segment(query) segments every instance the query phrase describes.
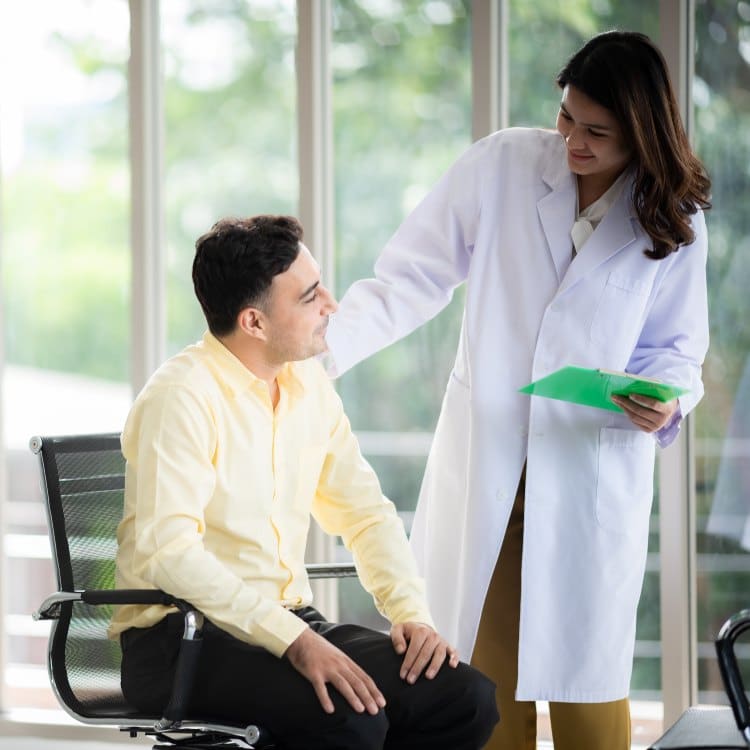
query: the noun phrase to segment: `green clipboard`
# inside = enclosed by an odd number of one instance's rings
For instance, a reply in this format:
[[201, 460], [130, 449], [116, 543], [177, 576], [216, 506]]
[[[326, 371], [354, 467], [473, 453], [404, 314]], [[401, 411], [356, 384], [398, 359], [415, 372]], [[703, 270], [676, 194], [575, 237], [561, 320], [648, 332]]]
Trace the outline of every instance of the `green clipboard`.
[[600, 369], [591, 369], [574, 366], [566, 366], [545, 377], [531, 383], [518, 390], [524, 393], [620, 412], [623, 410], [611, 401], [611, 396], [637, 394], [648, 396], [663, 402], [668, 402], [681, 395], [687, 393], [688, 389], [648, 378], [641, 377], [623, 372], [617, 372]]

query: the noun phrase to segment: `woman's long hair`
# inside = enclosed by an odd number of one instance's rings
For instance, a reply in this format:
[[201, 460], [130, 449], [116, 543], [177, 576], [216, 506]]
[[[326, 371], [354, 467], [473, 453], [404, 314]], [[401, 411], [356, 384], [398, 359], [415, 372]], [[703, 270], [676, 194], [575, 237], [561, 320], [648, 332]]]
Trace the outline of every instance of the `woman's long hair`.
[[560, 88], [572, 85], [614, 114], [620, 124], [626, 142], [634, 154], [634, 177], [633, 200], [639, 221], [653, 242], [653, 249], [644, 251], [653, 259], [662, 259], [695, 239], [689, 219], [697, 210], [710, 208], [710, 180], [702, 164], [692, 151], [682, 123], [665, 61], [661, 53], [646, 35], [634, 32], [610, 31], [595, 36], [569, 60], [556, 78]]

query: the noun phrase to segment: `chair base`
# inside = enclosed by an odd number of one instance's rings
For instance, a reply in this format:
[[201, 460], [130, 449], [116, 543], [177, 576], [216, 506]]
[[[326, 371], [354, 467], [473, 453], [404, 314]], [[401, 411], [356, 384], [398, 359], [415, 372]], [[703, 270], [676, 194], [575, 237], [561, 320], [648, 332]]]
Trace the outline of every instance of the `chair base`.
[[260, 747], [268, 747], [261, 745], [249, 745], [245, 742], [237, 738], [230, 738], [225, 735], [213, 733], [198, 733], [185, 737], [171, 737], [165, 734], [156, 733], [152, 735], [158, 742], [152, 746], [152, 750], [220, 750], [228, 748], [252, 748], [256, 750]]
[[737, 726], [731, 709], [724, 707], [691, 707], [686, 710], [675, 723], [658, 741], [651, 746], [650, 750], [748, 750], [748, 745]]
[[142, 727], [122, 727], [120, 731], [128, 731], [131, 737], [136, 737], [140, 734], [155, 739], [157, 743], [152, 746], [152, 750], [273, 750], [276, 746], [275, 742], [269, 737], [267, 733], [261, 730], [259, 738], [251, 743], [239, 736], [230, 736], [225, 733], [199, 729], [191, 730], [175, 730], [175, 734], [156, 731]]

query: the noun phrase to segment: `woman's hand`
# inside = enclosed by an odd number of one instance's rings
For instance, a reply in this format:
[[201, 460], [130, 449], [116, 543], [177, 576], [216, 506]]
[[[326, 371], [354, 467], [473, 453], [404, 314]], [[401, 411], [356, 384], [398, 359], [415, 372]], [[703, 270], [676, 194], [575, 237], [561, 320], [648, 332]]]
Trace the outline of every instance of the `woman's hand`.
[[677, 399], [668, 402], [664, 402], [639, 394], [632, 394], [628, 396], [612, 396], [612, 401], [623, 409], [633, 424], [642, 430], [648, 433], [656, 432], [668, 424], [678, 407]]

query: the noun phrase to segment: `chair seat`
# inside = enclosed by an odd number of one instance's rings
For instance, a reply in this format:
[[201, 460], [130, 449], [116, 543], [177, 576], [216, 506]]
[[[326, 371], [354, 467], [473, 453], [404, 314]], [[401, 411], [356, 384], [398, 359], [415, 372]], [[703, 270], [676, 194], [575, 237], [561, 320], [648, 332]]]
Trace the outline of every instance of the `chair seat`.
[[737, 726], [731, 709], [727, 707], [707, 707], [689, 707], [668, 731], [655, 743], [651, 746], [650, 750], [747, 750], [748, 746]]

